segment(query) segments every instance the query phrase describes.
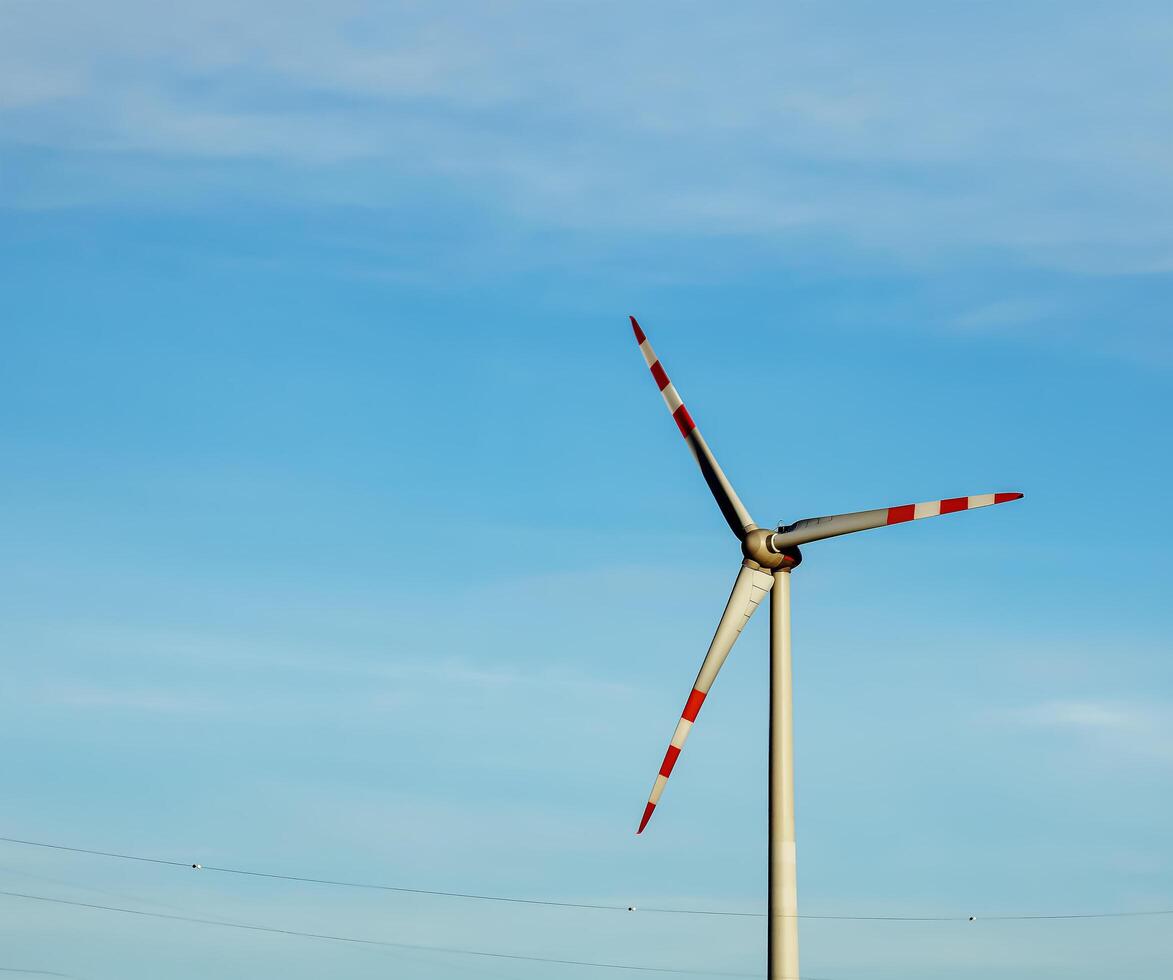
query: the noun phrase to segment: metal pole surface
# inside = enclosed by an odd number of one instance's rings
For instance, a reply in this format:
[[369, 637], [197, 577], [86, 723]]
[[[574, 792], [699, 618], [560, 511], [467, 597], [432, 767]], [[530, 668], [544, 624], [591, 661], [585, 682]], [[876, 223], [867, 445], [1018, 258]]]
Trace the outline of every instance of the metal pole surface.
[[796, 980], [799, 976], [793, 750], [793, 715], [790, 598], [790, 571], [775, 569], [770, 599], [770, 692], [768, 854], [768, 980]]

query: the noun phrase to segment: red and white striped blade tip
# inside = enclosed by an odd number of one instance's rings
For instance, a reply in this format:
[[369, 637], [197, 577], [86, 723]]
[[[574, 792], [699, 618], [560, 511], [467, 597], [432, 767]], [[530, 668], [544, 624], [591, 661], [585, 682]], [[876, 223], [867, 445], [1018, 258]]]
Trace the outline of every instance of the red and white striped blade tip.
[[942, 516], [953, 513], [1021, 499], [1024, 495], [1019, 492], [998, 492], [991, 494], [975, 495], [966, 497], [948, 498], [941, 500], [895, 506], [887, 509], [887, 524], [891, 525], [928, 517]]
[[646, 341], [646, 337], [634, 316], [629, 316], [630, 321], [638, 344], [642, 344]]
[[648, 823], [656, 807], [656, 804], [649, 802], [646, 806], [637, 831], [637, 835], [642, 834]]

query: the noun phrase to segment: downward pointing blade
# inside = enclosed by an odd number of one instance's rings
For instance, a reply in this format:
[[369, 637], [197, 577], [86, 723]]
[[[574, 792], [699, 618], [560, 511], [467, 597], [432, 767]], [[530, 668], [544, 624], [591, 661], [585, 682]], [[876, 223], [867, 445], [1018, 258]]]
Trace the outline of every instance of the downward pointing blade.
[[642, 833], [648, 823], [711, 686], [740, 633], [759, 604], [773, 587], [773, 576], [750, 566], [748, 562], [743, 564], [736, 579], [728, 602], [672, 737], [658, 775], [653, 785], [637, 834]]
[[903, 505], [867, 511], [800, 520], [794, 524], [781, 528], [771, 537], [771, 545], [776, 551], [810, 542], [844, 534], [930, 517], [939, 516], [1017, 500], [1024, 496], [1021, 492], [983, 494]]
[[724, 474], [652, 348], [636, 319], [632, 315], [630, 319], [637, 342], [668, 409], [689, 446], [722, 513], [733, 532], [740, 539], [744, 539], [748, 531], [757, 527]]

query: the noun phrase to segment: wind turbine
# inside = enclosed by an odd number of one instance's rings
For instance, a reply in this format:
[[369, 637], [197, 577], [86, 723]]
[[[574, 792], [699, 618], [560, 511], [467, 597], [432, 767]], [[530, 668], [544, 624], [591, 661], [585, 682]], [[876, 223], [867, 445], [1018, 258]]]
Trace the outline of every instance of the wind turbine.
[[803, 560], [798, 545], [844, 534], [958, 512], [1020, 499], [1021, 493], [988, 493], [809, 519], [767, 530], [757, 526], [724, 474], [635, 318], [630, 317], [637, 343], [666, 404], [697, 463], [727, 523], [740, 542], [743, 559], [729, 599], [678, 722], [648, 800], [636, 834], [643, 832], [657, 805], [699, 711], [734, 643], [760, 602], [770, 596], [770, 682], [768, 830], [768, 980], [799, 980], [798, 953], [790, 607], [790, 573]]

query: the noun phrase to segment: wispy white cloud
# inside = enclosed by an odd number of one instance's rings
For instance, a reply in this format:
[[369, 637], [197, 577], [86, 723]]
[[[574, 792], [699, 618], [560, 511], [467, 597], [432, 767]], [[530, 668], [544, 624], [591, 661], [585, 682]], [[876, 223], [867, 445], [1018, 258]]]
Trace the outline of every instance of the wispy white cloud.
[[75, 709], [178, 716], [230, 713], [236, 718], [306, 717], [315, 714], [352, 717], [383, 715], [387, 710], [448, 713], [471, 702], [503, 704], [512, 699], [542, 698], [556, 701], [566, 710], [582, 713], [586, 722], [606, 704], [627, 704], [634, 694], [628, 685], [557, 668], [529, 670], [506, 666], [495, 668], [450, 658], [429, 661], [399, 659], [385, 665], [362, 663], [330, 666], [323, 661], [294, 664], [296, 679], [307, 669], [318, 675], [336, 675], [327, 694], [291, 685], [288, 677], [259, 690], [256, 678], [238, 679], [232, 686], [205, 684], [206, 690], [189, 690], [176, 683], [147, 687], [94, 682], [82, 678], [41, 686], [11, 685], [7, 695], [28, 704]]
[[1039, 327], [1046, 324], [1061, 313], [1061, 308], [1053, 301], [1027, 297], [1004, 297], [961, 312], [953, 318], [953, 325], [962, 331], [975, 334], [987, 334], [1019, 329], [1025, 326]]
[[41, 702], [76, 708], [175, 714], [205, 713], [223, 710], [225, 706], [222, 699], [164, 689], [122, 688], [111, 686], [96, 686], [81, 684], [68, 684], [41, 691]]
[[1073, 699], [1069, 700], [1049, 700], [1007, 711], [997, 716], [999, 720], [1023, 727], [1068, 734], [1090, 740], [1108, 751], [1173, 761], [1173, 709], [1135, 702]]
[[[542, 226], [709, 234], [828, 234], [906, 259], [931, 262], [941, 247], [1000, 247], [1048, 264], [1098, 270], [1164, 271], [1173, 261], [1169, 200], [1173, 200], [1173, 108], [1152, 96], [1173, 78], [1165, 51], [1173, 20], [1160, 6], [1126, 15], [1070, 11], [1060, 20], [1046, 4], [1001, 12], [910, 6], [877, 16], [862, 5], [833, 10], [813, 6], [714, 11], [700, 4], [665, 10], [592, 4], [428, 5], [209, 3], [168, 13], [136, 0], [100, 5], [63, 0], [10, 5], [0, 52], [10, 142], [94, 157], [88, 194], [126, 196], [132, 188], [104, 175], [135, 157], [160, 158], [152, 177], [166, 185], [178, 159], [283, 168], [272, 193], [379, 204], [401, 192], [404, 180], [434, 180]], [[76, 200], [77, 188], [47, 187], [7, 200], [10, 205]]]
[[1116, 731], [1134, 729], [1145, 719], [1145, 714], [1132, 707], [1088, 701], [1052, 701], [1031, 706], [1017, 711], [1017, 718], [1024, 724], [1055, 728], [1067, 728]]

